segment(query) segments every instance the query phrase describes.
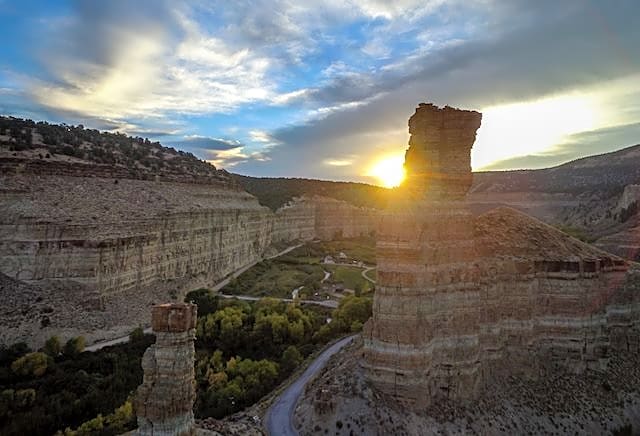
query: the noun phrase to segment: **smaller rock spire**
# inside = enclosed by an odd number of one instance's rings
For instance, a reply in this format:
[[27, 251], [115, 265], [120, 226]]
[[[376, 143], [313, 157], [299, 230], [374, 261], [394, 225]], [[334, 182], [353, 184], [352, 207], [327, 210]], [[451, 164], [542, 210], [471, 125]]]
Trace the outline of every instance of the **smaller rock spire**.
[[137, 434], [143, 436], [179, 436], [194, 435], [196, 431], [193, 412], [193, 406], [196, 396], [194, 366], [195, 351], [194, 346], [197, 306], [189, 303], [172, 303], [153, 306], [152, 311], [152, 328], [156, 336], [156, 342], [145, 351], [142, 361], [144, 373], [143, 383], [137, 390], [135, 403], [138, 425]]

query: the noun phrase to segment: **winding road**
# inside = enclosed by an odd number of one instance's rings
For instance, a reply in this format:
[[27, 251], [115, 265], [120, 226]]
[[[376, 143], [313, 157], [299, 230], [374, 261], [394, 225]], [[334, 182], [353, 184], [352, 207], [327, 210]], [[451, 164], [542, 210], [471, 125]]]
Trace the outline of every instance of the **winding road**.
[[299, 399], [307, 383], [314, 377], [315, 377], [328, 361], [330, 357], [352, 341], [358, 335], [353, 335], [340, 340], [322, 352], [307, 368], [302, 375], [289, 386], [275, 401], [268, 410], [265, 416], [265, 425], [268, 434], [272, 436], [298, 436], [298, 433], [293, 425], [293, 415]]
[[368, 272], [376, 268], [376, 266], [372, 266], [370, 267], [366, 267], [361, 273], [362, 277], [370, 282], [374, 284], [376, 283], [376, 280], [373, 279], [368, 276], [367, 277], [367, 272]]

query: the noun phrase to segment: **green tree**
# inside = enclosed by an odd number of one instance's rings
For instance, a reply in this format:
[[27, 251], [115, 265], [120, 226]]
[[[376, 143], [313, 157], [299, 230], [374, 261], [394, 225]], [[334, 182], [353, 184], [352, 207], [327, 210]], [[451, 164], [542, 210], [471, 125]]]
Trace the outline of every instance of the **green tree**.
[[354, 287], [354, 294], [356, 297], [360, 297], [362, 293], [363, 289], [363, 287], [361, 283], [357, 283]]
[[46, 354], [54, 358], [58, 357], [62, 352], [62, 344], [58, 336], [52, 336], [46, 341], [44, 345], [43, 350]]
[[12, 363], [11, 366], [12, 371], [18, 375], [23, 376], [30, 376], [39, 377], [45, 374], [48, 366], [48, 361], [49, 357], [44, 353], [40, 352], [31, 352], [19, 358]]
[[130, 333], [129, 337], [129, 341], [133, 343], [133, 342], [137, 342], [143, 340], [144, 338], [144, 331], [142, 327], [137, 327]]
[[85, 345], [85, 339], [82, 335], [78, 337], [72, 338], [67, 341], [64, 348], [63, 354], [67, 357], [75, 357], [84, 351]]
[[363, 327], [363, 323], [361, 321], [357, 320], [356, 320], [352, 322], [350, 327], [350, 331], [356, 333], [361, 331]]
[[29, 388], [27, 389], [23, 389], [16, 391], [15, 396], [15, 403], [16, 407], [21, 408], [27, 408], [31, 406], [35, 402], [36, 398], [36, 393], [35, 389]]
[[215, 312], [218, 308], [218, 297], [213, 294], [211, 290], [205, 288], [201, 288], [190, 292], [185, 296], [185, 302], [190, 302], [196, 304], [198, 307], [198, 316], [201, 317]]
[[372, 309], [372, 302], [370, 298], [364, 297], [348, 296], [341, 300], [335, 315], [338, 321], [346, 328], [350, 328], [350, 327], [354, 321], [358, 321], [363, 324], [368, 320], [371, 315]]
[[281, 366], [283, 371], [288, 374], [294, 370], [300, 365], [303, 360], [302, 356], [298, 349], [293, 345], [288, 346], [282, 354], [281, 362]]
[[0, 419], [6, 416], [12, 408], [14, 403], [15, 397], [15, 391], [12, 389], [4, 389], [0, 394]]

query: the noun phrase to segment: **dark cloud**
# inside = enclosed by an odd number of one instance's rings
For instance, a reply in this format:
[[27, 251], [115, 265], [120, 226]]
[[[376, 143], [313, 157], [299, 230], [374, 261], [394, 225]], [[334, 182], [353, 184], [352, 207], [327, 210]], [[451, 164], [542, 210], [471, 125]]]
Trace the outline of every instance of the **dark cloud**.
[[100, 65], [105, 66], [111, 65], [119, 54], [118, 46], [126, 42], [127, 35], [152, 31], [167, 38], [171, 37], [177, 39], [180, 35], [175, 16], [172, 12], [169, 0], [142, 0], [134, 2], [126, 0], [95, 1], [90, 0], [75, 0], [73, 4], [73, 11], [72, 18], [63, 31], [50, 41], [43, 41], [53, 51], [48, 54], [65, 59], [82, 60], [84, 64], [92, 67]]
[[196, 137], [188, 137], [178, 141], [170, 141], [166, 143], [173, 147], [178, 147], [182, 149], [195, 150], [193, 149], [216, 150], [227, 150], [243, 146], [243, 144], [237, 140], [203, 137], [198, 136]]

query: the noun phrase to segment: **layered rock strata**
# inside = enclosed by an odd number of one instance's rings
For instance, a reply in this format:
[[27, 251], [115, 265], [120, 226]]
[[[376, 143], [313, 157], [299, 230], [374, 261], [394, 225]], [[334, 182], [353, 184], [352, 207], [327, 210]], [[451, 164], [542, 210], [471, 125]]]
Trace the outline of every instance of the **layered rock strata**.
[[156, 336], [156, 342], [145, 351], [142, 361], [144, 373], [143, 383], [136, 392], [135, 406], [138, 425], [137, 434], [141, 436], [183, 436], [196, 434], [193, 407], [196, 396], [194, 366], [195, 351], [194, 347], [197, 306], [183, 303], [156, 305], [152, 310], [152, 328]]
[[404, 184], [405, 188], [427, 194], [430, 199], [441, 199], [448, 201], [464, 197], [472, 184], [472, 176], [470, 162], [470, 152], [476, 137], [476, 132], [480, 126], [482, 117], [480, 112], [455, 109], [448, 106], [440, 108], [432, 104], [421, 103], [409, 121], [410, 140], [404, 163], [407, 179]]
[[409, 121], [410, 141], [404, 164], [407, 176], [402, 195], [382, 214], [377, 233], [377, 257], [378, 275], [372, 318], [365, 330], [365, 361], [371, 378], [378, 388], [404, 398], [426, 401], [438, 390], [460, 390], [462, 395], [471, 395], [477, 390], [478, 344], [473, 335], [478, 330], [479, 307], [472, 302], [478, 291], [468, 264], [474, 261], [473, 220], [466, 203], [460, 200], [471, 184], [470, 151], [482, 118], [478, 112], [421, 104]]
[[344, 203], [317, 197], [300, 199], [274, 213], [259, 204], [253, 196], [228, 183], [181, 183], [118, 178], [88, 177], [80, 167], [70, 173], [78, 176], [56, 176], [45, 171], [40, 175], [15, 168], [0, 175], [0, 272], [40, 290], [36, 296], [14, 296], [17, 305], [6, 308], [11, 313], [20, 307], [40, 304], [46, 312], [39, 316], [26, 319], [17, 330], [13, 317], [0, 317], [0, 325], [12, 328], [12, 334], [0, 335], [1, 341], [24, 340], [39, 348], [50, 335], [60, 335], [63, 339], [83, 334], [89, 342], [128, 334], [136, 326], [145, 322], [148, 310], [155, 302], [179, 299], [189, 290], [211, 286], [238, 269], [261, 259], [271, 243], [368, 234], [375, 228], [375, 212]]
[[[474, 398], [497, 378], [509, 375], [536, 376], [538, 365], [558, 365], [576, 372], [591, 368], [604, 369], [613, 349], [638, 349], [640, 310], [639, 275], [629, 271], [625, 261], [581, 242], [528, 216], [510, 209], [499, 209], [474, 220], [463, 197], [471, 178], [463, 173], [469, 162], [469, 153], [478, 125], [467, 119], [479, 120], [479, 113], [422, 105], [410, 121], [411, 131], [420, 133], [411, 137], [407, 169], [411, 171], [405, 191], [383, 215], [377, 231], [378, 278], [371, 319], [364, 328], [364, 366], [370, 379], [379, 390], [416, 404], [429, 404], [439, 397], [458, 399]], [[449, 133], [457, 127], [473, 130], [457, 134]], [[427, 139], [433, 129], [435, 138]], [[459, 157], [450, 156], [456, 149]], [[425, 155], [430, 159], [412, 158]]]

